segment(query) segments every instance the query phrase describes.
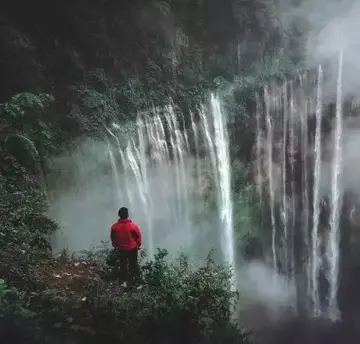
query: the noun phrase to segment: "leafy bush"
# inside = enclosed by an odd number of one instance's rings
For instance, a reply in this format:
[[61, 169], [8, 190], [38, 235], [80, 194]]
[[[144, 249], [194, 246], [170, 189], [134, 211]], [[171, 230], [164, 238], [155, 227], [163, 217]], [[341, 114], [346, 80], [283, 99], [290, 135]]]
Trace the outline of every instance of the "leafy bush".
[[[231, 272], [226, 268], [215, 264], [209, 255], [204, 266], [192, 267], [187, 258], [181, 255], [176, 262], [171, 263], [166, 260], [167, 254], [166, 250], [158, 250], [153, 261], [147, 262], [143, 267], [143, 286], [120, 296], [110, 297], [97, 308], [96, 323], [103, 327], [103, 336], [116, 341], [143, 343], [153, 342], [160, 343], [217, 343], [241, 341], [243, 337], [232, 318], [232, 312], [237, 302], [237, 293], [232, 291], [230, 284]], [[112, 322], [110, 326], [104, 320]]]
[[28, 308], [29, 304], [25, 293], [20, 291], [14, 287], [10, 287], [8, 283], [6, 283], [4, 279], [0, 279], [0, 317], [3, 317], [15, 314], [30, 318], [35, 316], [35, 313], [31, 312]]
[[44, 214], [47, 206], [46, 185], [44, 178], [44, 171], [42, 163], [51, 144], [52, 137], [48, 131], [46, 115], [45, 111], [53, 100], [52, 96], [40, 93], [36, 94], [26, 92], [17, 94], [7, 102], [0, 105], [0, 196], [1, 200], [0, 209], [0, 276], [10, 279], [14, 284], [19, 285], [26, 280], [26, 288], [30, 288], [32, 277], [29, 265], [33, 260], [48, 254], [51, 250], [48, 238], [57, 228], [56, 224]]
[[7, 286], [6, 282], [2, 279], [0, 279], [0, 316], [4, 316], [2, 315], [7, 311], [8, 305], [9, 307], [7, 296], [9, 292], [8, 286]]
[[[0, 314], [6, 321], [8, 327], [29, 330], [26, 324], [32, 324], [31, 336], [39, 336], [44, 340], [50, 333], [53, 338], [72, 340], [79, 343], [116, 342], [150, 343], [245, 343], [247, 339], [237, 326], [233, 317], [238, 300], [238, 294], [232, 290], [230, 285], [231, 271], [226, 267], [216, 265], [209, 255], [205, 264], [201, 266], [193, 266], [183, 254], [175, 262], [168, 262], [166, 250], [159, 250], [153, 261], [148, 261], [142, 266], [143, 282], [141, 286], [124, 292], [117, 283], [106, 282], [106, 278], [100, 278], [104, 272], [101, 266], [97, 266], [91, 261], [74, 261], [62, 255], [56, 262], [50, 263], [43, 272], [37, 271], [38, 275], [48, 276], [47, 287], [39, 285], [29, 293], [20, 292], [3, 281], [0, 282]], [[0, 318], [0, 339], [6, 329], [2, 328]]]
[[0, 279], [0, 342], [5, 344], [16, 343], [32, 344], [33, 343], [48, 343], [54, 344], [58, 342], [51, 340], [47, 341], [47, 337], [41, 328], [41, 324], [39, 320], [38, 314], [29, 309], [30, 303], [30, 298], [24, 293], [13, 287], [11, 287], [4, 280]]

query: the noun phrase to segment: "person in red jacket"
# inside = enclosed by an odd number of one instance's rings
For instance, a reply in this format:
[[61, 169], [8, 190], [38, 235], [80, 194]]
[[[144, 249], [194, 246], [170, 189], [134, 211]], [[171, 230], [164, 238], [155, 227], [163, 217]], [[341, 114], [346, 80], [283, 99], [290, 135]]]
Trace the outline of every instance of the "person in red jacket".
[[128, 210], [126, 207], [121, 207], [118, 212], [119, 220], [111, 226], [111, 236], [112, 246], [117, 250], [120, 263], [120, 281], [133, 283], [140, 279], [140, 270], [138, 262], [138, 250], [141, 249], [142, 241], [142, 234], [138, 225], [130, 220]]

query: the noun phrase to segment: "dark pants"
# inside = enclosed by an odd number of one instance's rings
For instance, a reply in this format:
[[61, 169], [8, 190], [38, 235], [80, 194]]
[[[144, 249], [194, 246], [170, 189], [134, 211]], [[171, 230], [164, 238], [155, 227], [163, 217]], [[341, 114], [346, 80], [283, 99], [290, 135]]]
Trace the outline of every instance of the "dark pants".
[[138, 249], [130, 250], [120, 250], [119, 248], [118, 252], [120, 271], [119, 278], [120, 282], [135, 283], [139, 281], [140, 277], [140, 270], [138, 262]]

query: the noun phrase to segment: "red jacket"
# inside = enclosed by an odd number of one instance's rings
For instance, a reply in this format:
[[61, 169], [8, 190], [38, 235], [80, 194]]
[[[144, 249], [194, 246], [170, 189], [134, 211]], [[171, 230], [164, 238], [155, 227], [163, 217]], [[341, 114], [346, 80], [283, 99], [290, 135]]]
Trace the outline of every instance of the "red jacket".
[[132, 250], [141, 247], [142, 243], [142, 234], [140, 229], [138, 225], [137, 225], [129, 219], [120, 219], [111, 226], [111, 239], [113, 247], [118, 248], [124, 250]]

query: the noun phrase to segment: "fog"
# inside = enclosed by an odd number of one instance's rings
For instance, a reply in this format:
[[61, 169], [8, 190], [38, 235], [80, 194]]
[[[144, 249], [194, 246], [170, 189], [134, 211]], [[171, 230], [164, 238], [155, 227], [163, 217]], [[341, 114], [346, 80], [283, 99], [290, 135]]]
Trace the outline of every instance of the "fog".
[[[185, 204], [179, 201], [179, 197], [175, 189], [175, 166], [168, 166], [161, 168], [148, 169], [148, 175], [151, 198], [149, 214], [143, 206], [142, 192], [135, 178], [118, 171], [118, 186], [114, 179], [114, 171], [111, 165], [107, 142], [94, 141], [89, 139], [82, 142], [75, 152], [54, 158], [51, 165], [52, 171], [49, 176], [52, 202], [48, 214], [57, 221], [60, 228], [53, 238], [53, 247], [55, 252], [66, 249], [70, 252], [87, 250], [104, 245], [109, 246], [110, 227], [117, 219], [117, 211], [122, 206], [129, 207], [130, 217], [142, 228], [144, 239], [144, 248], [149, 250], [149, 231], [152, 226], [154, 246], [160, 248], [166, 248], [172, 256], [182, 252], [192, 253], [192, 258], [201, 259], [213, 248], [220, 250], [219, 225], [217, 212], [209, 209], [204, 198], [205, 189], [201, 190], [195, 182], [195, 169], [194, 160], [189, 158], [185, 162], [187, 172], [188, 209], [184, 208]], [[178, 217], [178, 206], [183, 213]], [[187, 219], [188, 212], [192, 218]]]
[[[343, 193], [349, 193], [356, 196], [360, 201], [360, 185], [359, 181], [360, 171], [360, 154], [359, 150], [360, 144], [360, 117], [358, 116], [345, 118], [344, 123], [343, 137], [342, 156], [342, 166], [341, 189]], [[323, 162], [323, 167], [322, 171], [323, 175], [322, 182], [322, 189], [324, 194], [329, 194], [330, 192], [329, 186], [331, 185], [331, 162]], [[332, 145], [331, 139], [326, 150], [331, 151]]]
[[327, 77], [324, 97], [326, 101], [333, 101], [335, 98], [339, 53], [340, 49], [344, 51], [343, 86], [344, 97], [356, 95], [360, 86], [360, 63], [358, 58], [360, 51], [360, 42], [358, 39], [358, 33], [360, 29], [360, 0], [323, 0], [319, 1], [307, 0], [300, 1], [297, 6], [292, 5], [290, 1], [284, 0], [277, 0], [278, 16], [283, 27], [287, 30], [296, 27], [303, 37], [305, 58], [306, 66], [311, 69], [316, 68], [319, 63], [327, 65]]
[[274, 322], [276, 322], [293, 315], [296, 304], [296, 289], [294, 284], [290, 282], [286, 277], [279, 275], [275, 275], [273, 269], [265, 265], [263, 262], [255, 260], [251, 262], [243, 262], [237, 271], [238, 278], [237, 285], [240, 295], [241, 302], [239, 316], [239, 321], [249, 328], [254, 330], [263, 328]]

